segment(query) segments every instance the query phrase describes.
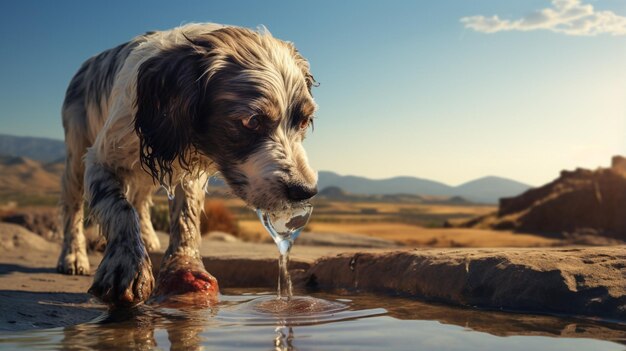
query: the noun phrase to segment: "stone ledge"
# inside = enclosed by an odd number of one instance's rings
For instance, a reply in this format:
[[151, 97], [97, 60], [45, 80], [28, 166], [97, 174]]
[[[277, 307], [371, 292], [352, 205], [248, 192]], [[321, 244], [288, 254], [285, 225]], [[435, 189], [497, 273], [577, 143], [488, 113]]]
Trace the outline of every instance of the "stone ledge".
[[315, 262], [307, 273], [308, 285], [323, 289], [352, 289], [358, 291], [393, 293], [414, 296], [459, 305], [530, 312], [537, 312], [599, 317], [626, 320], [626, 246], [602, 248], [534, 249], [463, 249], [398, 251], [378, 253], [367, 252], [344, 254], [322, 258]]

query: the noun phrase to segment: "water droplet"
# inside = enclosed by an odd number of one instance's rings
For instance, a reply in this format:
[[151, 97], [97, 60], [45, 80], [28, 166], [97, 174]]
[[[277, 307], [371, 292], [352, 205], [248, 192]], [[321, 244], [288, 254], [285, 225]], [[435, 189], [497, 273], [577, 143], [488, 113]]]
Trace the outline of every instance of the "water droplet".
[[221, 174], [219, 171], [214, 173], [208, 177], [203, 189], [206, 194], [210, 194], [209, 193], [210, 184], [213, 179], [217, 179], [220, 175]]
[[163, 184], [161, 184], [161, 188], [165, 191], [168, 198], [171, 201], [175, 199], [175, 196], [171, 188], [171, 186], [167, 186]]

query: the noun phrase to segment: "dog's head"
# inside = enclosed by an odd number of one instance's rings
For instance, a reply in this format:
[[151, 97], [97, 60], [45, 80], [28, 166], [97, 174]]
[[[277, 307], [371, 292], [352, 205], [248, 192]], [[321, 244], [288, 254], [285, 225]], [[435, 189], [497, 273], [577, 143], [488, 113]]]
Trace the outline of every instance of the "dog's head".
[[275, 39], [268, 33], [260, 33], [241, 28], [228, 27], [202, 34], [189, 33], [183, 42], [164, 49], [160, 54], [145, 61], [138, 71], [135, 128], [140, 138], [142, 164], [158, 181], [170, 177], [176, 161], [187, 169], [195, 167], [187, 156], [197, 151], [214, 161], [234, 192], [251, 206], [268, 210], [278, 210], [309, 199], [316, 194], [317, 174], [309, 166], [302, 142], [311, 125], [316, 106], [310, 91], [314, 81], [309, 69], [309, 65], [292, 44]]

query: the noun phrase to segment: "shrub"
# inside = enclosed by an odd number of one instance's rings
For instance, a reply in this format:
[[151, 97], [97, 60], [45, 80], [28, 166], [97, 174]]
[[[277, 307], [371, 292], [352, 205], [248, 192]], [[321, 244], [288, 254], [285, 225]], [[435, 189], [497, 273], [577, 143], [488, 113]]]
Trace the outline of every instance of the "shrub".
[[[202, 235], [207, 234], [212, 231], [220, 231], [235, 235], [239, 234], [238, 224], [232, 212], [226, 207], [222, 201], [210, 200], [206, 200], [204, 208], [204, 212], [200, 214], [201, 221], [200, 224], [200, 231]], [[156, 205], [151, 208], [151, 219], [153, 226], [156, 231], [161, 231], [169, 233], [170, 223], [169, 210], [168, 205]]]
[[233, 214], [225, 205], [223, 201], [211, 200], [207, 200], [205, 203], [204, 212], [201, 216], [201, 221], [200, 230], [203, 236], [204, 235], [212, 231], [220, 231], [232, 234], [236, 236], [239, 234], [238, 224]]

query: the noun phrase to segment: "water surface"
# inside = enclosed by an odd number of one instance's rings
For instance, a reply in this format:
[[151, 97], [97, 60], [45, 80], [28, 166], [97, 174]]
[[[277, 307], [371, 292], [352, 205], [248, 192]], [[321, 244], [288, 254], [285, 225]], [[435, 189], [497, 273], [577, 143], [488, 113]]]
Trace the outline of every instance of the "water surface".
[[626, 350], [626, 325], [615, 323], [545, 316], [486, 311], [429, 304], [411, 299], [373, 295], [316, 294], [309, 297], [295, 296], [291, 302], [276, 301], [274, 294], [246, 289], [226, 291], [219, 304], [211, 308], [177, 308], [170, 306], [143, 306], [131, 311], [106, 313], [92, 322], [63, 328], [0, 333], [0, 349], [58, 350], [165, 349], [192, 350], [459, 350]]

